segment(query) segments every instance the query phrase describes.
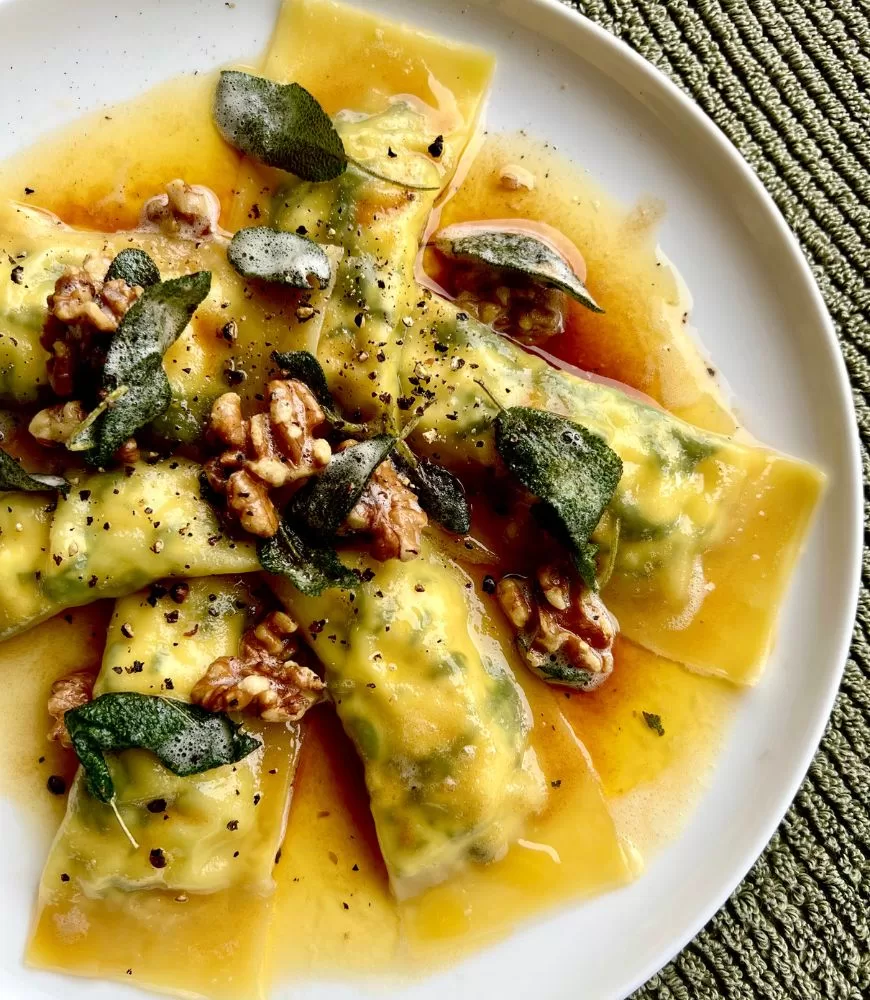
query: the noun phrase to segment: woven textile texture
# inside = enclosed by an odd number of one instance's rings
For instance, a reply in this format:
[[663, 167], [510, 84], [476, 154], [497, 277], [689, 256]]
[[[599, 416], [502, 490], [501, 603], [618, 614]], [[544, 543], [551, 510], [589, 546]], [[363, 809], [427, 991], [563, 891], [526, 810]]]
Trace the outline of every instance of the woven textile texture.
[[[852, 383], [861, 434], [865, 484], [870, 470], [870, 119], [870, 2], [866, 0], [576, 0], [571, 5], [637, 50], [687, 92], [729, 137], [760, 177], [800, 241], [833, 316]], [[821, 746], [805, 782], [775, 837], [727, 904], [676, 959], [635, 994], [634, 1000], [669, 1000], [870, 998], [870, 568], [870, 556], [865, 552], [858, 621], [843, 684]]]

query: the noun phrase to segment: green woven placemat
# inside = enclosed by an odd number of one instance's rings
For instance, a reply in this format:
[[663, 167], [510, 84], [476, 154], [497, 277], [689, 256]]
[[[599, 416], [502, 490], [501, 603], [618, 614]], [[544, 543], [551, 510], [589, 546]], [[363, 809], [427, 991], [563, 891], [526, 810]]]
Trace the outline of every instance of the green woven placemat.
[[[853, 387], [861, 434], [865, 482], [870, 468], [870, 288], [870, 3], [865, 0], [668, 0], [578, 0], [569, 4], [629, 44], [683, 88], [721, 128], [756, 171], [800, 241], [834, 319]], [[870, 557], [865, 553], [857, 626], [843, 684], [822, 744], [796, 800], [770, 844], [723, 909], [671, 964], [635, 994], [634, 1000], [855, 998], [870, 997], [870, 720]]]

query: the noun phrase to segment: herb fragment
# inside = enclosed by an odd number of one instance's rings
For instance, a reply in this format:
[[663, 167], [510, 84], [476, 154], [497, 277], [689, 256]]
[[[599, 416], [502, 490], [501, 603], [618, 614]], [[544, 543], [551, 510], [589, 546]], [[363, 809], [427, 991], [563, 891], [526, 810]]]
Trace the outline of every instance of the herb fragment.
[[121, 279], [131, 286], [139, 286], [144, 289], [160, 282], [160, 273], [153, 259], [144, 251], [138, 248], [127, 248], [120, 251], [113, 260], [106, 273], [105, 282], [115, 279]]
[[235, 71], [223, 71], [220, 76], [214, 103], [214, 120], [224, 139], [232, 145], [261, 162], [290, 172], [304, 180], [319, 182], [330, 180], [345, 172], [348, 162], [342, 142], [329, 117], [311, 94], [297, 83], [283, 85], [246, 73]]
[[30, 474], [25, 471], [18, 461], [0, 448], [0, 491], [10, 490], [32, 492], [58, 491], [65, 495], [71, 487], [62, 477], [49, 475]]
[[303, 383], [311, 390], [321, 407], [334, 409], [334, 403], [325, 374], [320, 364], [314, 355], [307, 351], [302, 350], [286, 352], [273, 352], [272, 356], [278, 366], [292, 378]]
[[102, 694], [93, 701], [67, 712], [63, 717], [73, 746], [86, 774], [88, 788], [96, 798], [107, 803], [114, 798], [114, 787], [108, 765], [104, 756], [104, 752], [138, 748], [150, 750], [173, 774], [187, 776], [239, 761], [261, 746], [259, 741], [240, 730], [240, 726], [222, 713], [210, 713], [199, 707], [175, 700], [131, 692]]
[[171, 402], [171, 388], [162, 364], [163, 355], [182, 333], [196, 309], [210, 291], [211, 273], [203, 271], [151, 285], [125, 315], [110, 345], [104, 366], [102, 382], [108, 397], [86, 419], [67, 444], [69, 450], [84, 451], [87, 462], [98, 467], [108, 466], [115, 452], [127, 439], [166, 410]]
[[603, 312], [569, 264], [565, 257], [545, 241], [531, 234], [502, 230], [482, 231], [476, 224], [473, 228], [464, 223], [444, 228], [434, 235], [433, 243], [441, 253], [458, 259], [484, 264], [495, 269], [524, 276], [532, 281], [560, 290], [591, 311]]
[[645, 724], [660, 737], [664, 736], [665, 732], [660, 715], [643, 711], [642, 713]]
[[251, 227], [238, 230], [233, 237], [227, 251], [227, 258], [232, 267], [242, 276], [302, 289], [312, 288], [310, 278], [314, 278], [321, 289], [328, 287], [331, 276], [330, 260], [322, 247], [307, 237], [267, 227]]
[[597, 591], [595, 556], [598, 548], [588, 540], [613, 496], [622, 474], [622, 461], [600, 436], [580, 425], [549, 412], [523, 407], [501, 409], [495, 420], [496, 449], [510, 470], [541, 502], [539, 513], [545, 525], [564, 540], [571, 550], [580, 575], [588, 587]]

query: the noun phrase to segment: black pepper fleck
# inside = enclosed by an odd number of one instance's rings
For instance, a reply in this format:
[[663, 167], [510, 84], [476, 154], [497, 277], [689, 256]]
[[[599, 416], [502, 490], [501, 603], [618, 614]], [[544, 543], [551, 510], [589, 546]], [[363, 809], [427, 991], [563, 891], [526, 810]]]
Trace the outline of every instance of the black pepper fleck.
[[157, 869], [161, 869], [165, 867], [167, 863], [163, 850], [159, 848], [153, 848], [149, 854], [149, 860], [152, 866]]
[[66, 791], [66, 781], [61, 775], [50, 775], [47, 781], [47, 788], [50, 793], [54, 795], [63, 795]]

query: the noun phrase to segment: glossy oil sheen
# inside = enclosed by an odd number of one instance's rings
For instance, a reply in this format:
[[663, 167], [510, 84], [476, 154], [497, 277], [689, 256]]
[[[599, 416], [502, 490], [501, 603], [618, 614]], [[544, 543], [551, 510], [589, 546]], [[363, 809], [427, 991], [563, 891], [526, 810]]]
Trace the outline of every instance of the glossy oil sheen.
[[[286, 839], [275, 875], [278, 886], [270, 949], [273, 978], [373, 973], [416, 974], [502, 937], [534, 912], [618, 885], [635, 876], [654, 847], [672, 838], [704, 784], [736, 693], [724, 683], [701, 678], [630, 645], [621, 644], [613, 681], [593, 695], [571, 695], [546, 688], [514, 663], [534, 715], [533, 741], [548, 783], [548, 805], [502, 862], [471, 870], [399, 907], [390, 895], [354, 753], [330, 712], [320, 708], [308, 727]], [[23, 185], [38, 187], [39, 202], [82, 226], [110, 229], [134, 222], [140, 200], [176, 174], [213, 186], [227, 203], [236, 162], [211, 136], [206, 99], [213, 82], [187, 77], [162, 86], [130, 104], [91, 118], [6, 164], [0, 179], [1, 195], [20, 198]], [[47, 829], [59, 820], [59, 803], [44, 790], [45, 771], [70, 774], [71, 764], [45, 743], [45, 700], [52, 678], [97, 657], [102, 608], [72, 612], [72, 626], [59, 617], [0, 649], [0, 667], [16, 686], [16, 697], [0, 707], [6, 738], [23, 762], [7, 789]], [[186, 979], [189, 952], [209, 964], [214, 983], [229, 975], [234, 960], [202, 950], [208, 921], [228, 918], [223, 903], [210, 909], [201, 899], [195, 919], [172, 920], [173, 949], [157, 954], [164, 988]], [[633, 301], [650, 293], [640, 282], [609, 293], [612, 311], [635, 315]], [[42, 936], [32, 954], [43, 966], [64, 966], [63, 940]], [[176, 142], [179, 129], [195, 136], [202, 158], [182, 167]], [[495, 187], [476, 203], [481, 216], [503, 213], [502, 193]], [[660, 737], [644, 722], [643, 711], [661, 713], [666, 733]], [[36, 651], [40, 670], [21, 670], [24, 652]], [[143, 132], [164, 137], [144, 145], [134, 139]], [[598, 215], [618, 208], [596, 206], [596, 225], [608, 228]], [[128, 149], [122, 169], [117, 158], [120, 147]], [[147, 907], [142, 909], [143, 931], [151, 918]], [[608, 262], [616, 272], [622, 264], [617, 255]], [[526, 158], [527, 148], [506, 146]], [[247, 920], [259, 920], [255, 904]], [[9, 709], [29, 705], [27, 714]]]

